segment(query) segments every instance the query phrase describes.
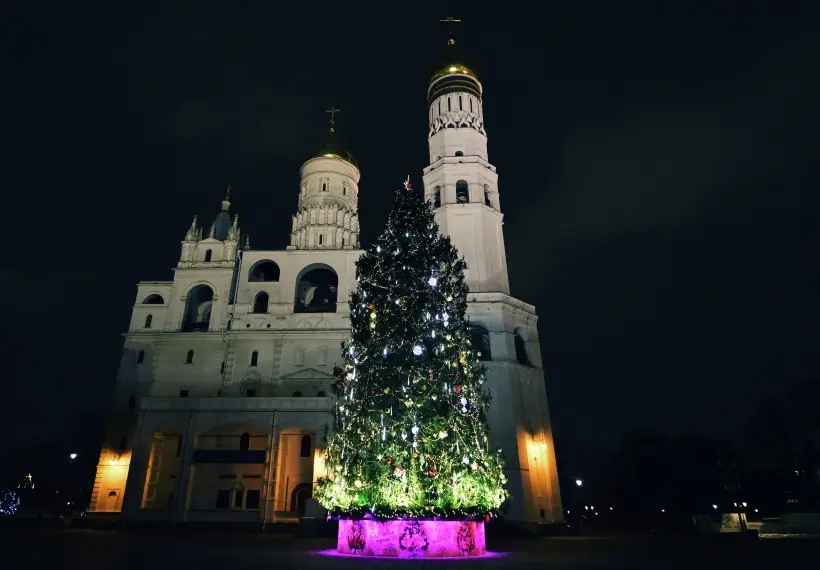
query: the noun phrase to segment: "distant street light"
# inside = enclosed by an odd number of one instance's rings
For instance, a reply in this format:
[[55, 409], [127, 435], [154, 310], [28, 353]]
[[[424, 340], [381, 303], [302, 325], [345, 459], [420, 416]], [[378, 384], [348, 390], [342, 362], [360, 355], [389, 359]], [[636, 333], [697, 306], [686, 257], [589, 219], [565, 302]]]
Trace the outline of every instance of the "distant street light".
[[718, 509], [718, 505], [716, 504], [714, 504], [712, 505], [713, 509], [717, 510]]
[[77, 458], [78, 454], [76, 453], [71, 453], [69, 456], [71, 460], [73, 460]]
[[581, 479], [577, 479], [576, 478], [575, 483], [578, 487], [581, 487], [583, 484], [583, 480]]

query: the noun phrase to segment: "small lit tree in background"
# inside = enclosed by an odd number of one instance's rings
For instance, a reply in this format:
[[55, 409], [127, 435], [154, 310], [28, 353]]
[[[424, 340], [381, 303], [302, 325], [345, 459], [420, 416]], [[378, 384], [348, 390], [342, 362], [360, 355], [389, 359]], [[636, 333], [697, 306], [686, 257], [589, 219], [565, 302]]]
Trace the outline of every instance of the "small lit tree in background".
[[440, 235], [431, 208], [407, 182], [398, 192], [384, 232], [366, 251], [357, 263], [358, 289], [350, 298], [351, 338], [343, 347], [344, 368], [337, 369], [335, 424], [325, 452], [328, 475], [317, 482], [316, 499], [333, 515], [349, 517], [373, 516], [378, 518], [431, 517], [475, 518], [499, 512], [507, 498], [501, 452], [490, 449], [485, 413], [490, 397], [481, 390], [485, 374], [471, 341], [470, 326], [466, 314], [468, 289], [464, 281], [465, 264], [447, 237]]
[[20, 506], [20, 500], [19, 496], [15, 490], [8, 490], [0, 492], [0, 516], [12, 516], [18, 513]]

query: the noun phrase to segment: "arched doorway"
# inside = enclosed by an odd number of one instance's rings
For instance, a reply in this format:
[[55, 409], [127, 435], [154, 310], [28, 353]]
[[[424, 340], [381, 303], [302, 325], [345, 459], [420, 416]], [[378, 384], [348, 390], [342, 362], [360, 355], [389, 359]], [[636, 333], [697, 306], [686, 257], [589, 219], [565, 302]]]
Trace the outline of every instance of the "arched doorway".
[[104, 510], [110, 512], [119, 512], [119, 492], [116, 490], [110, 490], [106, 498]]
[[307, 499], [312, 498], [312, 483], [302, 483], [294, 488], [291, 496], [290, 507], [290, 511], [295, 513], [303, 517], [305, 513]]

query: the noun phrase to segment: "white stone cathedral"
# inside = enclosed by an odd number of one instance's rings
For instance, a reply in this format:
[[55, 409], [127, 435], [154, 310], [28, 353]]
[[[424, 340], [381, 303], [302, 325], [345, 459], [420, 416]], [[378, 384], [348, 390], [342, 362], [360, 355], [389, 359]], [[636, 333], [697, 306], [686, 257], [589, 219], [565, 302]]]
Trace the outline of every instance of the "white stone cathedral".
[[[292, 521], [304, 513], [316, 479], [325, 473], [321, 454], [334, 403], [329, 395], [334, 363], [341, 362], [341, 344], [349, 335], [348, 297], [356, 287], [355, 264], [360, 255], [358, 207], [360, 171], [350, 158], [331, 150], [304, 162], [289, 246], [284, 250], [256, 250], [242, 242], [238, 216], [231, 215], [228, 195], [214, 221], [204, 232], [195, 217], [183, 240], [173, 280], [139, 282], [93, 490], [90, 511], [129, 520], [222, 521]], [[534, 307], [510, 296], [496, 170], [489, 161], [482, 105], [483, 87], [474, 73], [460, 65], [449, 66], [433, 76], [428, 90], [430, 163], [423, 174], [425, 198], [434, 204], [438, 224], [465, 258], [470, 292], [469, 316], [474, 326], [474, 341], [480, 344], [492, 398], [489, 414], [491, 443], [503, 449], [512, 498], [507, 520], [525, 522], [557, 522], [563, 518]]]

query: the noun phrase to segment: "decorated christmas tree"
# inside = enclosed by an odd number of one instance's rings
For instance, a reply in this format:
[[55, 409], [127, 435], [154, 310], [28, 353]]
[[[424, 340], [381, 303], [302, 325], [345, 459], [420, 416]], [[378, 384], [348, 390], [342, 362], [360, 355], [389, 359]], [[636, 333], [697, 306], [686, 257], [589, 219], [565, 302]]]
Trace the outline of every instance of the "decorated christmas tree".
[[337, 368], [335, 421], [325, 452], [326, 476], [318, 480], [315, 498], [333, 515], [352, 518], [373, 516], [380, 519], [410, 517], [478, 518], [499, 512], [507, 497], [501, 452], [490, 448], [485, 414], [490, 398], [482, 388], [484, 373], [466, 315], [468, 289], [464, 281], [465, 264], [447, 237], [440, 235], [431, 207], [407, 182], [398, 192], [384, 232], [366, 251], [357, 263], [358, 290], [350, 297], [351, 338], [343, 346], [344, 368]]

